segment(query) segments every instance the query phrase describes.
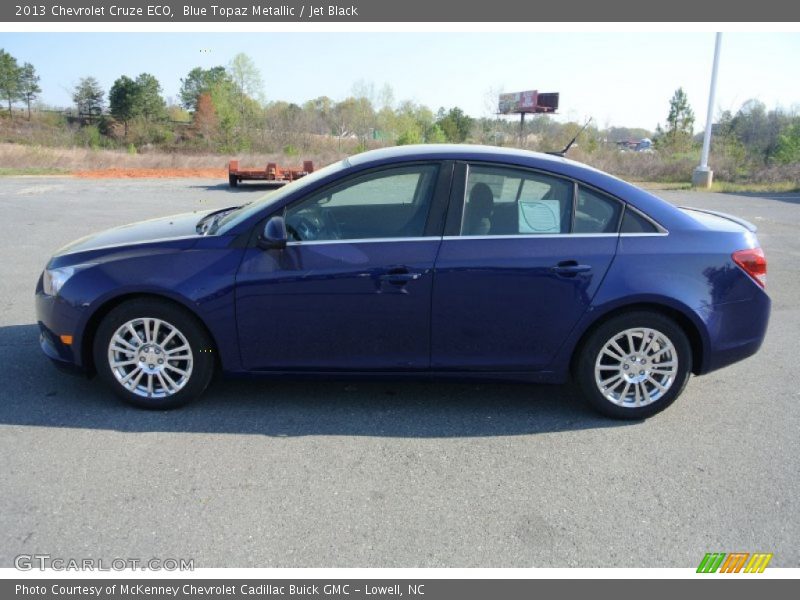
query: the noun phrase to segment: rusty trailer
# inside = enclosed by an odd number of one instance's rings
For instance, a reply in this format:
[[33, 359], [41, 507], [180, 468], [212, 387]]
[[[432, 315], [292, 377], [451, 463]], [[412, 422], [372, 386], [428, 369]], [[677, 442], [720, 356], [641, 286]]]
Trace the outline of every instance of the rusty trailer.
[[230, 160], [228, 169], [229, 173], [229, 183], [230, 187], [237, 187], [240, 182], [244, 180], [254, 180], [259, 181], [270, 187], [279, 187], [313, 172], [314, 168], [312, 161], [304, 161], [302, 167], [294, 169], [279, 166], [275, 163], [268, 163], [265, 169], [247, 169], [239, 168], [239, 160]]

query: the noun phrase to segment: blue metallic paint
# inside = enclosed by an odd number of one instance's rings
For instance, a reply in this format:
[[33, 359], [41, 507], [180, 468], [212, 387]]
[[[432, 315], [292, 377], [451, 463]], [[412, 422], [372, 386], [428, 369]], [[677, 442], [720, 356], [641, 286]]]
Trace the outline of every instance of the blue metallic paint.
[[[752, 233], [719, 217], [697, 218], [630, 184], [569, 160], [524, 152], [471, 146], [410, 147], [354, 156], [341, 168], [302, 185], [303, 179], [282, 191], [277, 201], [256, 205], [249, 215], [218, 235], [202, 236], [193, 230], [202, 213], [158, 219], [111, 230], [76, 242], [56, 254], [47, 266], [92, 265], [74, 274], [57, 297], [44, 295], [41, 277], [35, 295], [44, 353], [56, 361], [86, 370], [93, 325], [110, 305], [132, 295], [148, 294], [168, 298], [188, 308], [205, 324], [216, 345], [222, 367], [228, 373], [267, 372], [277, 375], [304, 368], [307, 375], [345, 370], [394, 377], [413, 372], [447, 377], [482, 377], [559, 382], [566, 379], [572, 355], [584, 334], [603, 317], [626, 306], [645, 304], [679, 312], [693, 328], [703, 356], [694, 369], [702, 374], [755, 353], [765, 335], [770, 307], [769, 297], [729, 257], [733, 251], [758, 245]], [[284, 250], [260, 250], [252, 244], [254, 227], [290, 203], [343, 176], [386, 165], [418, 160], [495, 162], [538, 169], [591, 185], [637, 208], [670, 232], [666, 235], [589, 237], [450, 239], [437, 234], [423, 240], [292, 245]], [[566, 259], [591, 265], [591, 271], [571, 276], [556, 275], [550, 267]], [[390, 269], [403, 267], [420, 277], [399, 285], [384, 280]], [[59, 334], [74, 335], [72, 347], [61, 344]]]

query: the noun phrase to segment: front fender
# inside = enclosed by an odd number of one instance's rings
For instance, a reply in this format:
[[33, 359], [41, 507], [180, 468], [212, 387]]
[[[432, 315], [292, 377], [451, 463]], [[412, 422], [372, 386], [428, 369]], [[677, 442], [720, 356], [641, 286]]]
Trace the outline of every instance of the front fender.
[[76, 273], [67, 283], [59, 296], [51, 301], [58, 303], [58, 322], [63, 331], [73, 331], [75, 348], [80, 348], [74, 358], [78, 366], [86, 368], [90, 359], [94, 333], [103, 316], [115, 306], [129, 298], [146, 295], [164, 298], [181, 305], [197, 317], [206, 327], [215, 343], [224, 370], [239, 370], [240, 362], [235, 315], [234, 289], [235, 273], [241, 258], [241, 249], [214, 248], [196, 249], [136, 256], [101, 263]]

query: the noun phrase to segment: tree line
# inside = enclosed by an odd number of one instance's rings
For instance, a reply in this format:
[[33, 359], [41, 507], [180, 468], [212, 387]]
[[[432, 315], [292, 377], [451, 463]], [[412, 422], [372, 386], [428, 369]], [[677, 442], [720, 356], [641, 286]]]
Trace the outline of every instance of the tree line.
[[[300, 105], [282, 101], [264, 102], [262, 95], [263, 84], [259, 70], [248, 56], [238, 53], [228, 65], [193, 69], [182, 79], [176, 103], [170, 106], [164, 100], [160, 83], [152, 74], [142, 73], [134, 78], [122, 74], [113, 84], [107, 96], [95, 77], [83, 77], [74, 88], [73, 99], [78, 115], [96, 121], [102, 134], [116, 138], [144, 143], [181, 142], [191, 146], [219, 152], [256, 151], [283, 151], [290, 153], [310, 150], [318, 137], [337, 139], [341, 150], [343, 140], [355, 140], [362, 149], [374, 144], [395, 144], [464, 142], [469, 139], [475, 120], [458, 107], [433, 112], [426, 107], [410, 101], [395, 103], [392, 88], [387, 85], [377, 92], [373, 84], [361, 81], [354, 85], [352, 94], [340, 102], [323, 95]], [[175, 125], [186, 125], [177, 132]]]
[[17, 59], [3, 49], [0, 49], [0, 96], [7, 102], [9, 114], [12, 115], [12, 104], [22, 100], [27, 106], [27, 118], [31, 119], [31, 105], [38, 97], [41, 92], [39, 84], [40, 78], [36, 73], [35, 67], [30, 63], [26, 62], [19, 66]]
[[[539, 150], [558, 150], [581, 128], [579, 123], [560, 123], [545, 115], [532, 115], [520, 131], [518, 122], [494, 116], [472, 117], [458, 107], [432, 109], [412, 101], [396, 101], [390, 85], [378, 88], [370, 82], [356, 81], [349, 96], [339, 102], [323, 95], [301, 104], [264, 100], [262, 74], [249, 56], [239, 53], [226, 65], [194, 68], [181, 79], [178, 97], [168, 104], [159, 81], [151, 74], [119, 75], [107, 93], [94, 76], [82, 77], [71, 94], [77, 114], [95, 134], [83, 137], [93, 144], [155, 145], [175, 149], [194, 149], [220, 153], [253, 152], [313, 153], [322, 139], [333, 140], [339, 151], [353, 152], [376, 146], [421, 143], [460, 142], [521, 146]], [[770, 110], [758, 100], [748, 100], [737, 112], [723, 111], [714, 126], [712, 152], [743, 172], [754, 165], [800, 163], [800, 118], [795, 112], [777, 108]], [[657, 151], [665, 156], [685, 156], [699, 151], [701, 135], [694, 135], [695, 117], [685, 91], [680, 87], [671, 97], [665, 121], [653, 130], [589, 126], [577, 141], [581, 157], [602, 150], [616, 150], [615, 142], [633, 137], [652, 137]], [[35, 68], [0, 49], [0, 95], [11, 113], [13, 103], [25, 103], [28, 120], [41, 91]]]

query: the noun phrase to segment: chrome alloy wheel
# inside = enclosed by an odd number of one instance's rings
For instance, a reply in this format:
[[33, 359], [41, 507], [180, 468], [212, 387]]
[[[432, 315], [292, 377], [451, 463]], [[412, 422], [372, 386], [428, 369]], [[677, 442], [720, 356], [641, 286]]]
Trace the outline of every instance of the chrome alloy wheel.
[[598, 354], [595, 363], [595, 383], [603, 396], [616, 405], [628, 408], [647, 406], [666, 394], [675, 381], [678, 369], [678, 356], [675, 346], [667, 336], [657, 330], [649, 328], [638, 327], [622, 331], [607, 341]]
[[165, 398], [173, 395], [183, 388], [190, 378], [193, 366], [193, 354], [187, 339], [175, 326], [163, 320], [155, 318], [135, 318], [119, 327], [111, 338], [108, 348], [108, 361], [114, 375], [120, 384], [134, 394], [148, 398]]

